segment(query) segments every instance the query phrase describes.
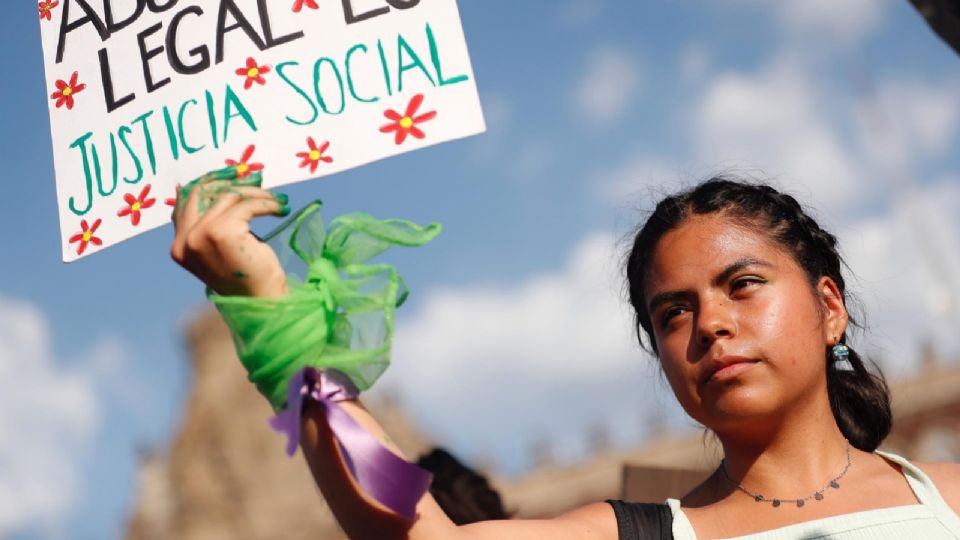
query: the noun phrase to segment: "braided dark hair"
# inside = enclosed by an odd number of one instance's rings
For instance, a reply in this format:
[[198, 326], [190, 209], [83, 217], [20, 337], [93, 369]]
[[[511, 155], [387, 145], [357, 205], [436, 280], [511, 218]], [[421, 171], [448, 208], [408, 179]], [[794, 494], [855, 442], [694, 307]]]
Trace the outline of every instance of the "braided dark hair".
[[[818, 225], [792, 196], [782, 193], [767, 185], [747, 183], [721, 176], [712, 178], [690, 190], [667, 197], [659, 202], [654, 211], [636, 235], [626, 266], [630, 301], [635, 311], [637, 338], [655, 354], [657, 350], [644, 295], [644, 282], [656, 245], [662, 236], [682, 224], [689, 216], [721, 213], [742, 225], [759, 231], [790, 253], [805, 273], [811, 285], [815, 286], [821, 277], [830, 277], [836, 284], [846, 305], [847, 301], [844, 278], [841, 272], [843, 261], [837, 250], [837, 239]], [[854, 447], [867, 451], [874, 451], [890, 431], [892, 420], [888, 387], [877, 366], [870, 361], [872, 370], [868, 370], [863, 359], [850, 348], [849, 361], [853, 370], [827, 369], [828, 392], [833, 414], [841, 431]], [[828, 347], [825, 353], [825, 363], [829, 362], [830, 355]], [[845, 334], [839, 338], [841, 343], [847, 342]]]

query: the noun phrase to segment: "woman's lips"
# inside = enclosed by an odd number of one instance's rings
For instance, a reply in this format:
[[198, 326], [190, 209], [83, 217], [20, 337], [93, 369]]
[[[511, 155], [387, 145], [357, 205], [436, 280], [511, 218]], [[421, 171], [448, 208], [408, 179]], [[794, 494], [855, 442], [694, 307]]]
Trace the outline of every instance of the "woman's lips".
[[756, 366], [759, 362], [755, 361], [743, 361], [727, 365], [716, 371], [707, 379], [706, 383], [728, 381], [737, 377]]

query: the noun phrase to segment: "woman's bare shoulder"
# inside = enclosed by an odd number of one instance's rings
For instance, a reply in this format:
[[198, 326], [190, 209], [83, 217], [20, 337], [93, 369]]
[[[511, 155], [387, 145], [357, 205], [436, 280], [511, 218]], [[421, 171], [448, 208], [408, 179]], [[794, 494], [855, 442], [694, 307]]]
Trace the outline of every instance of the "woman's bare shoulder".
[[914, 464], [930, 477], [939, 492], [956, 513], [960, 514], [960, 464], [956, 463], [916, 463]]

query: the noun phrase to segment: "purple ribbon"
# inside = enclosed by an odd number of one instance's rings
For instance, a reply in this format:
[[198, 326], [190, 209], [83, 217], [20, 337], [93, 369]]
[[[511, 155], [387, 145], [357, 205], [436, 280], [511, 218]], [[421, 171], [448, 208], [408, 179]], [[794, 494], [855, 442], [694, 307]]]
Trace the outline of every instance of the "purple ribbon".
[[324, 370], [320, 372], [313, 368], [307, 367], [295, 374], [289, 382], [287, 408], [269, 420], [270, 426], [277, 432], [285, 433], [288, 438], [286, 451], [289, 456], [294, 456], [299, 442], [303, 400], [310, 399], [322, 404], [328, 424], [340, 447], [349, 470], [364, 491], [386, 507], [410, 521], [416, 517], [416, 505], [430, 486], [432, 474], [401, 458], [386, 448], [344, 410], [337, 402], [357, 398], [359, 392], [347, 376], [336, 370]]

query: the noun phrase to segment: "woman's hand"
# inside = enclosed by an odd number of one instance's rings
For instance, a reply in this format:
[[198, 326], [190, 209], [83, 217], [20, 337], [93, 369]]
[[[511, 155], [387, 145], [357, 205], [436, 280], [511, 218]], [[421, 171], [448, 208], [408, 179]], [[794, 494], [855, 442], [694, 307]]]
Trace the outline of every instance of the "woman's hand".
[[250, 232], [249, 224], [253, 218], [266, 215], [286, 216], [290, 213], [286, 197], [259, 188], [262, 178], [258, 172], [238, 180], [234, 166], [229, 168], [212, 172], [190, 183], [179, 191], [173, 217], [176, 232], [171, 249], [172, 258], [219, 294], [270, 297], [284, 296], [287, 292], [286, 278], [274, 251]]

